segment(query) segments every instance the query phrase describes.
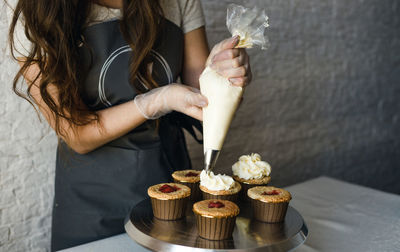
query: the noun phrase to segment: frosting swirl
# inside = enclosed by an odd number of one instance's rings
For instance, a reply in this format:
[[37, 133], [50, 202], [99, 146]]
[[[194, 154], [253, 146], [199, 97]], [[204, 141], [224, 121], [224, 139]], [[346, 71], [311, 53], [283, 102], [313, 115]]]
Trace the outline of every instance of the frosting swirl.
[[203, 170], [200, 175], [200, 185], [206, 187], [207, 189], [216, 191], [223, 190], [228, 190], [234, 185], [234, 181], [232, 177], [226, 175], [222, 175], [220, 174], [216, 175], [212, 172], [211, 171], [207, 174], [208, 173], [204, 170]]
[[269, 176], [271, 172], [271, 166], [266, 162], [261, 160], [261, 156], [260, 155], [256, 153], [252, 153], [251, 155], [242, 155], [239, 159], [232, 167], [233, 174], [243, 179], [258, 179], [267, 176]]

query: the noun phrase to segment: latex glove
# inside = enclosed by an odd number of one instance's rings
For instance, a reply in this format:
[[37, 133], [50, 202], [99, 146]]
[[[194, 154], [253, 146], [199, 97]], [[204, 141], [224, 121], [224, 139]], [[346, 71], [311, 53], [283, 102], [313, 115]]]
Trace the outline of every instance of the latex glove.
[[252, 75], [249, 62], [249, 57], [244, 48], [235, 48], [239, 41], [239, 36], [235, 36], [224, 40], [214, 46], [206, 62], [206, 66], [209, 66], [213, 69], [218, 73], [226, 78], [234, 85], [243, 87], [249, 84], [252, 78]]
[[200, 94], [199, 90], [195, 88], [179, 84], [170, 84], [165, 86], [153, 89], [146, 93], [138, 95], [134, 98], [134, 102], [143, 116], [147, 119], [156, 119], [174, 110], [185, 114], [199, 120], [202, 120], [202, 107], [206, 107], [208, 103], [207, 98]]

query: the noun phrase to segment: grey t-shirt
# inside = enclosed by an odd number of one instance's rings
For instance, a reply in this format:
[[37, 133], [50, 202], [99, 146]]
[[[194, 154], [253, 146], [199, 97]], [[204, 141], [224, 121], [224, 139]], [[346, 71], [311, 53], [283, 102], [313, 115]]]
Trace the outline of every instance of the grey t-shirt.
[[[200, 27], [204, 26], [205, 22], [200, 0], [160, 0], [161, 7], [163, 8], [165, 18], [172, 22], [182, 29], [183, 33], [187, 33]], [[121, 18], [121, 10], [109, 8], [99, 5], [93, 3], [92, 11], [88, 19], [88, 25], [91, 25], [112, 20]], [[14, 36], [15, 42], [15, 47], [14, 54], [18, 57], [23, 57], [28, 54], [31, 44], [24, 34], [23, 22], [25, 21], [21, 18], [16, 27]], [[10, 18], [12, 14], [12, 10], [8, 7], [8, 11]]]

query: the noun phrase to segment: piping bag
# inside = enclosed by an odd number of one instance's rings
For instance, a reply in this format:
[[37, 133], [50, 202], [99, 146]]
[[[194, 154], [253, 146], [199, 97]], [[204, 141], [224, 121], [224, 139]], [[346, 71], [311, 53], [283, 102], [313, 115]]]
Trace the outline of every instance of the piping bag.
[[[239, 104], [244, 91], [242, 87], [233, 86], [228, 79], [222, 76], [212, 69], [207, 66], [200, 76], [199, 80], [201, 93], [208, 98], [208, 106], [203, 109], [203, 132], [204, 154], [204, 170], [210, 171], [214, 168], [221, 150], [230, 125]], [[251, 48], [256, 45], [263, 49], [267, 49], [268, 45], [268, 40], [264, 33], [266, 28], [269, 26], [267, 17], [264, 9], [260, 10], [256, 7], [251, 9], [235, 4], [229, 4], [227, 11], [227, 15], [226, 24], [232, 36], [239, 35], [239, 41], [236, 48]]]

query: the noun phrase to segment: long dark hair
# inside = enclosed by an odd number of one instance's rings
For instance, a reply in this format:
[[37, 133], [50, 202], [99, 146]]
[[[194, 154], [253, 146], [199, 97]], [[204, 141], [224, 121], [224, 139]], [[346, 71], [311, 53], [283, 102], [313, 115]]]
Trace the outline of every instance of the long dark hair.
[[[29, 53], [23, 60], [19, 60], [23, 65], [16, 75], [13, 82], [13, 89], [16, 94], [34, 104], [30, 91], [34, 82], [39, 81], [40, 94], [43, 101], [50, 109], [55, 119], [55, 130], [58, 135], [65, 135], [60, 125], [60, 119], [64, 118], [73, 126], [80, 126], [99, 120], [94, 110], [82, 109], [80, 96], [82, 89], [82, 79], [83, 73], [79, 58], [79, 47], [85, 44], [82, 35], [92, 4], [91, 0], [34, 0], [19, 0], [15, 8], [9, 31], [9, 43], [13, 57], [18, 60], [14, 54], [15, 45], [14, 34], [17, 21], [23, 17], [23, 26], [26, 38], [33, 44]], [[147, 69], [147, 65], [149, 61], [149, 53], [157, 38], [163, 14], [158, 0], [134, 1], [124, 0], [120, 25], [123, 36], [133, 50], [132, 58], [130, 64], [130, 82], [140, 93], [158, 86]], [[18, 87], [19, 80], [32, 64], [36, 64], [40, 70], [33, 82], [28, 83], [28, 88], [26, 92], [21, 91]], [[58, 91], [58, 104], [51, 96], [48, 90], [49, 85], [54, 85]], [[134, 80], [139, 72], [143, 76], [146, 86], [144, 87]]]

